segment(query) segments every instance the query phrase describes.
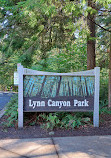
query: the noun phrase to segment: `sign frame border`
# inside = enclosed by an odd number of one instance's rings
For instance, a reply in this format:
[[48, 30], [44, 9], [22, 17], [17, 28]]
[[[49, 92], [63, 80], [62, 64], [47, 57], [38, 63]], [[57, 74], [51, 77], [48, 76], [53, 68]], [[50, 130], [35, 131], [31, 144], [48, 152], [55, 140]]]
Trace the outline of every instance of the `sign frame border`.
[[[23, 75], [47, 75], [52, 76], [50, 75], [55, 76], [93, 76], [95, 77], [95, 81], [94, 85], [95, 89], [94, 94], [94, 104], [93, 119], [93, 123], [94, 127], [99, 127], [99, 89], [100, 73], [100, 67], [95, 67], [94, 69], [85, 71], [78, 72], [66, 73], [60, 73], [46, 72], [33, 70], [25, 68], [21, 65], [21, 63], [19, 63], [18, 65], [17, 63], [18, 78], [19, 82], [18, 87], [18, 128], [23, 128]], [[76, 109], [75, 112], [77, 111]]]

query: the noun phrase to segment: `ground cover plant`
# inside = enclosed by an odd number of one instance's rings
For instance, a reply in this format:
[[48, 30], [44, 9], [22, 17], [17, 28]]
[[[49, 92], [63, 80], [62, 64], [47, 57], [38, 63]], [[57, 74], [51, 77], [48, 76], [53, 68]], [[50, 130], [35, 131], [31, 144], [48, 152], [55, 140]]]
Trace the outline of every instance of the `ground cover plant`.
[[17, 125], [18, 113], [18, 95], [16, 94], [14, 94], [10, 101], [7, 105], [7, 106], [6, 110], [5, 115], [7, 119], [6, 118], [6, 122], [3, 123], [4, 126], [9, 127], [13, 127]]

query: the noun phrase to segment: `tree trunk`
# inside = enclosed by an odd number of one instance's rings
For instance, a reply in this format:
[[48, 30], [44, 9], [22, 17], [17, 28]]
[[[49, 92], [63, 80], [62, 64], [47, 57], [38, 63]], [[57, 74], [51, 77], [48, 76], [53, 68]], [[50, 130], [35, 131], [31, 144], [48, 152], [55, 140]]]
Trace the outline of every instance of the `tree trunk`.
[[46, 81], [47, 76], [45, 76], [43, 82], [41, 86], [41, 89], [39, 93], [39, 96], [41, 96], [43, 89], [44, 85]]
[[[87, 24], [90, 32], [90, 36], [87, 37], [87, 69], [93, 69], [94, 68], [96, 64], [95, 63], [95, 39], [91, 39], [94, 38], [95, 38], [95, 22], [94, 24], [95, 20], [95, 15], [93, 14], [88, 13], [87, 20]], [[88, 6], [93, 8], [94, 10], [95, 6], [95, 4], [91, 1], [93, 0], [88, 0]]]
[[108, 98], [108, 107], [111, 107], [111, 32], [110, 34], [110, 45], [109, 58], [109, 85]]
[[62, 77], [61, 75], [60, 78], [58, 85], [57, 92], [56, 91], [56, 96], [60, 96], [59, 95], [60, 86]]
[[69, 83], [69, 82], [68, 80], [68, 84], [69, 96], [71, 96], [71, 91]]

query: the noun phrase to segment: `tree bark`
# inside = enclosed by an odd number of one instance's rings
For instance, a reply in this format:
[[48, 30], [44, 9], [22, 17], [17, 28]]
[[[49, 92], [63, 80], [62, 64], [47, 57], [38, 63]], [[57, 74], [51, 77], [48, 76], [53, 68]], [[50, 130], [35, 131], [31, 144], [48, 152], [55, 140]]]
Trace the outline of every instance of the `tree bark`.
[[[95, 65], [96, 67], [95, 58], [95, 39], [91, 39], [94, 38], [95, 38], [95, 22], [94, 24], [95, 20], [95, 15], [93, 14], [88, 13], [87, 20], [87, 24], [90, 32], [90, 36], [87, 37], [87, 69], [94, 69]], [[93, 10], [95, 8], [95, 4], [91, 1], [93, 0], [88, 0], [88, 5], [90, 8], [91, 6]]]
[[110, 45], [109, 58], [109, 84], [108, 97], [108, 107], [111, 107], [111, 32], [110, 34]]

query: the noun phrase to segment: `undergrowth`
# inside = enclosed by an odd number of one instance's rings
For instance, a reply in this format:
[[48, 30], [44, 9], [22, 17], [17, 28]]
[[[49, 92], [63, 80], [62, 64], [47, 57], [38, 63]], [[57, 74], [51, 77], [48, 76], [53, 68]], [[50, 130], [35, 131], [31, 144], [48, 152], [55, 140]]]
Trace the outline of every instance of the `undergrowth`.
[[6, 121], [4, 122], [4, 126], [8, 127], [12, 127], [17, 126], [18, 114], [18, 95], [16, 94], [14, 94], [11, 99], [9, 103], [8, 102], [5, 114], [7, 117]]
[[40, 114], [38, 117], [38, 121], [41, 118], [45, 119], [44, 120], [43, 124], [41, 124], [41, 127], [46, 129], [50, 129], [53, 130], [54, 128], [58, 128], [71, 129], [78, 128], [78, 127], [87, 123], [88, 124], [90, 124], [90, 118], [88, 117], [83, 118], [80, 116], [78, 116], [74, 113], [60, 112], [56, 112], [54, 113], [49, 113], [48, 115], [44, 114]]
[[[30, 126], [36, 125], [40, 125], [41, 127], [41, 128], [53, 130], [54, 128], [71, 129], [77, 128], [84, 125], [88, 125], [92, 124], [93, 113], [91, 112], [55, 112], [53, 113], [24, 113], [24, 125], [27, 126], [32, 125]], [[11, 99], [7, 106], [6, 112], [5, 114], [7, 118], [4, 124], [5, 127], [17, 127], [18, 117], [18, 97], [16, 93]], [[100, 114], [111, 114], [111, 108], [109, 108], [105, 105], [107, 105], [107, 100], [101, 100], [100, 105]]]
[[[43, 128], [47, 129], [62, 128], [69, 129], [73, 128], [77, 128], [82, 125], [87, 124], [91, 124], [90, 117], [92, 117], [92, 113], [87, 113], [89, 114], [83, 113], [78, 113], [60, 112], [56, 112], [54, 113], [24, 113], [24, 125], [34, 125], [38, 124]], [[16, 93], [11, 99], [7, 106], [6, 112], [5, 115], [7, 118], [4, 124], [5, 127], [17, 127], [18, 117], [18, 97]]]

